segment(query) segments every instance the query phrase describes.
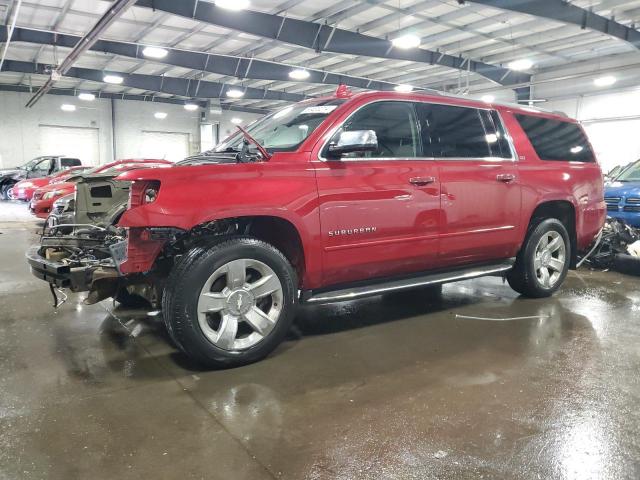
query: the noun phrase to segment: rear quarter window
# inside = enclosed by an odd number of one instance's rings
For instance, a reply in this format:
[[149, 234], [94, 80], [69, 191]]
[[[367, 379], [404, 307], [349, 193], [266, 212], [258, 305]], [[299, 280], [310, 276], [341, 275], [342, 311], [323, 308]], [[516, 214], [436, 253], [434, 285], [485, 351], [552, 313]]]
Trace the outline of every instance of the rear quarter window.
[[81, 164], [80, 160], [79, 159], [71, 158], [61, 158], [61, 167], [67, 167], [80, 166]]
[[564, 161], [595, 162], [595, 157], [584, 132], [578, 124], [569, 122], [522, 114], [515, 114], [516, 118], [526, 134], [540, 159], [547, 161]]

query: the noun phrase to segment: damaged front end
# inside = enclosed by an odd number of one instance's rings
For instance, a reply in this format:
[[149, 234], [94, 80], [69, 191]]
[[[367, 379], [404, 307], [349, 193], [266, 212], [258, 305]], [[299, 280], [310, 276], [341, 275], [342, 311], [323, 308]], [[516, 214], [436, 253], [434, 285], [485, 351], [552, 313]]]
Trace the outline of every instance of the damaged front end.
[[55, 289], [68, 289], [74, 292], [90, 292], [84, 303], [92, 304], [109, 297], [120, 298], [130, 298], [134, 295], [145, 300], [153, 306], [157, 306], [160, 300], [161, 284], [151, 270], [167, 239], [166, 235], [158, 235], [146, 229], [130, 229], [118, 227], [117, 222], [130, 203], [132, 183], [105, 177], [87, 177], [77, 184], [71, 215], [67, 212], [53, 218], [64, 220], [47, 222], [42, 233], [40, 244], [30, 248], [26, 256], [34, 275], [50, 284], [55, 298]]

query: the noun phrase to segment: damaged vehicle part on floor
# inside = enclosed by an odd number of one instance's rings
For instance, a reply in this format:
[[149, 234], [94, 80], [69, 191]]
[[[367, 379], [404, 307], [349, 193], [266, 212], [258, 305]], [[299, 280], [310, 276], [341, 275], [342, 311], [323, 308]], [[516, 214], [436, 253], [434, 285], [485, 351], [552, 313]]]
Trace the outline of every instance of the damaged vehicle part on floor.
[[599, 241], [595, 244], [587, 255], [579, 260], [579, 264], [587, 264], [596, 269], [605, 270], [609, 269], [628, 274], [640, 276], [640, 229], [632, 227], [621, 220], [609, 217], [604, 227]]

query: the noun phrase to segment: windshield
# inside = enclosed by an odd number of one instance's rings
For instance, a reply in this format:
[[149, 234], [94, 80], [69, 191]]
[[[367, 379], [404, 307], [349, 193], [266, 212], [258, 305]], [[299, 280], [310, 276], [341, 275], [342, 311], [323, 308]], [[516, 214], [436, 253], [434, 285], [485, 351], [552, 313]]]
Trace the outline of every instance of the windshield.
[[630, 167], [626, 169], [614, 180], [624, 182], [633, 182], [640, 181], [640, 160]]
[[27, 170], [32, 170], [36, 164], [37, 164], [41, 161], [47, 157], [38, 157], [33, 159], [21, 166], [16, 168]]
[[[261, 144], [269, 153], [296, 150], [300, 145], [325, 119], [328, 115], [345, 101], [342, 99], [332, 99], [318, 102], [293, 105], [280, 110], [262, 119], [247, 127], [247, 132]], [[217, 153], [239, 151], [241, 150], [244, 137], [238, 132], [212, 151]], [[250, 145], [248, 149], [256, 151], [256, 145]]]

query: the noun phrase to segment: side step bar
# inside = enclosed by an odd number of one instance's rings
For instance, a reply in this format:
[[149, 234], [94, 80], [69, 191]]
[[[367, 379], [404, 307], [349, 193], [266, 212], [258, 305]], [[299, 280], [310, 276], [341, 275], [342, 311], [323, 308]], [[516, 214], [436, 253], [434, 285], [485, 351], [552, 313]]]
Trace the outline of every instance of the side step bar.
[[301, 302], [307, 304], [319, 304], [346, 301], [392, 292], [407, 290], [420, 287], [447, 283], [500, 274], [507, 272], [512, 268], [515, 262], [515, 257], [498, 263], [469, 267], [443, 272], [439, 272], [399, 279], [387, 279], [374, 283], [350, 287], [344, 286], [334, 290], [314, 291], [302, 292]]

